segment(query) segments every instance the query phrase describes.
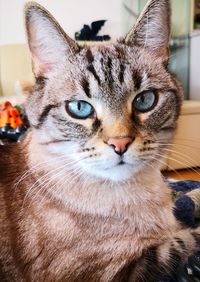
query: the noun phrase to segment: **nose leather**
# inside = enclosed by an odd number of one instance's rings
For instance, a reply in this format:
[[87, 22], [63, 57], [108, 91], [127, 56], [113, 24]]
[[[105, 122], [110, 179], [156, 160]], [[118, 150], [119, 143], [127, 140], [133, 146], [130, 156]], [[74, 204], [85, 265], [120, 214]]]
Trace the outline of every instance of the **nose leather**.
[[133, 139], [130, 137], [112, 137], [108, 138], [108, 139], [106, 143], [111, 146], [113, 147], [115, 152], [120, 155], [124, 154], [127, 150], [129, 145], [132, 143]]

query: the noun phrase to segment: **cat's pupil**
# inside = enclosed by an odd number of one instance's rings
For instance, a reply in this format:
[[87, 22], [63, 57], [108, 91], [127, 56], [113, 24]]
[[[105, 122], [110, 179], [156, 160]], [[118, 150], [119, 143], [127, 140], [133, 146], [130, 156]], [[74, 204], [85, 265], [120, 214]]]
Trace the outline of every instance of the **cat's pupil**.
[[143, 93], [141, 96], [141, 102], [144, 103], [145, 101], [145, 95]]
[[77, 105], [79, 112], [81, 109], [81, 103], [79, 101]]

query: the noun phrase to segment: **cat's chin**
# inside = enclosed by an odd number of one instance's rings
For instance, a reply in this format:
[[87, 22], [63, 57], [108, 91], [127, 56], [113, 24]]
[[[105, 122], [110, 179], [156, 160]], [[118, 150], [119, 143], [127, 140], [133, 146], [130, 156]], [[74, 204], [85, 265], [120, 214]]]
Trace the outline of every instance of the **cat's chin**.
[[94, 167], [88, 171], [88, 173], [97, 178], [99, 178], [105, 180], [109, 180], [113, 182], [117, 182], [126, 181], [134, 177], [135, 174], [140, 170], [138, 167], [124, 163], [125, 164], [119, 164], [113, 167], [108, 168], [104, 169], [103, 168], [99, 169], [98, 167], [98, 169]]

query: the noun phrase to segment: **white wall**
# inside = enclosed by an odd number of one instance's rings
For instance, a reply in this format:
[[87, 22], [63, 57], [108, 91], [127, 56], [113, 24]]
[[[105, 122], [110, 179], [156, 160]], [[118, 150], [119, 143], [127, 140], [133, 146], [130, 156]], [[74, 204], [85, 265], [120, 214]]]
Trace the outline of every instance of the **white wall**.
[[[83, 24], [90, 24], [92, 21], [104, 19], [108, 20], [108, 22], [102, 30], [101, 33], [104, 34], [108, 33], [114, 38], [121, 36], [123, 33], [122, 14], [123, 14], [122, 4], [122, 0], [38, 0], [37, 2], [41, 4], [51, 12], [59, 22], [64, 29], [69, 35], [73, 37], [75, 32], [80, 30]], [[23, 7], [25, 2], [29, 2], [26, 0], [0, 0], [0, 44], [8, 44], [23, 43], [26, 41], [23, 20]]]
[[190, 79], [190, 99], [195, 100], [200, 100], [200, 70], [199, 72], [200, 64], [200, 51], [199, 53], [200, 45], [200, 31], [198, 32], [192, 36], [191, 41], [191, 58]]

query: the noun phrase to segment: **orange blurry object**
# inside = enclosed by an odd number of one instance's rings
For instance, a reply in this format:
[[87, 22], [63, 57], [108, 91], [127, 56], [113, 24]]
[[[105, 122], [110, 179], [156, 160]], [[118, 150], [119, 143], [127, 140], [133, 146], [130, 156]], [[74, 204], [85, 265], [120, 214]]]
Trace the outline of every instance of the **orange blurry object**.
[[8, 100], [1, 105], [0, 112], [0, 127], [4, 127], [8, 125], [12, 128], [18, 128], [21, 124], [22, 126], [23, 122], [17, 109], [13, 107], [11, 103]]

